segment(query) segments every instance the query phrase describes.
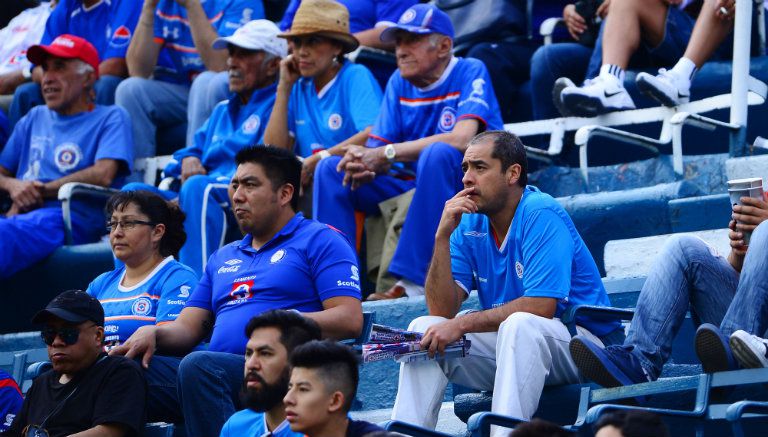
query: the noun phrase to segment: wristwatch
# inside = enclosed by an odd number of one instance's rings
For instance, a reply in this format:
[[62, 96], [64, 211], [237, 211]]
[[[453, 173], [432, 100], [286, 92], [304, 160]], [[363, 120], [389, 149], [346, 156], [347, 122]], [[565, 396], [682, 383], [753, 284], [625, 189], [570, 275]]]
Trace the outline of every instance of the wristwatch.
[[396, 151], [393, 144], [389, 144], [385, 146], [384, 150], [384, 154], [390, 163], [394, 162], [396, 155]]

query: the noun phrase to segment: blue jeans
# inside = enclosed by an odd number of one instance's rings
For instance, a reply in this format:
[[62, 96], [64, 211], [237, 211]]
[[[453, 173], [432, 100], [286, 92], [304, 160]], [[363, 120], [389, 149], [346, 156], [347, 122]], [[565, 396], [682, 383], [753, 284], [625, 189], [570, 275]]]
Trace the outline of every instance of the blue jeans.
[[742, 270], [740, 274], [731, 266], [725, 257], [713, 254], [712, 249], [698, 238], [687, 235], [674, 236], [668, 241], [646, 280], [639, 297], [635, 314], [625, 343], [640, 360], [646, 370], [653, 379], [657, 379], [670, 355], [672, 342], [686, 316], [689, 306], [695, 324], [708, 323], [719, 325], [724, 335], [728, 336], [739, 329], [762, 336], [768, 327], [768, 223], [764, 222], [754, 231]]
[[[9, 120], [11, 129], [31, 108], [45, 103], [41, 91], [40, 85], [34, 82], [30, 82], [21, 85], [16, 88], [12, 102], [9, 108]], [[115, 96], [116, 88], [124, 78], [110, 75], [100, 76], [94, 85], [94, 90], [96, 94], [96, 98], [95, 103], [99, 105], [113, 105], [115, 102]]]
[[147, 422], [162, 421], [177, 423], [184, 422], [187, 436], [218, 437], [226, 420], [239, 409], [239, 392], [242, 384], [244, 371], [244, 356], [221, 352], [195, 351], [183, 358], [154, 356], [145, 374], [148, 388], [147, 405]]
[[193, 81], [189, 91], [188, 106], [188, 116], [186, 139], [186, 146], [192, 145], [195, 132], [201, 127], [209, 117], [214, 107], [221, 101], [227, 99], [229, 94], [228, 81], [228, 72], [218, 72], [206, 71], [199, 74]]
[[115, 94], [115, 103], [125, 109], [131, 116], [135, 147], [134, 158], [141, 158], [155, 156], [156, 150], [156, 133], [158, 128], [176, 124], [184, 124], [187, 119], [187, 103], [189, 87], [182, 85], [136, 77], [131, 77], [120, 83]]

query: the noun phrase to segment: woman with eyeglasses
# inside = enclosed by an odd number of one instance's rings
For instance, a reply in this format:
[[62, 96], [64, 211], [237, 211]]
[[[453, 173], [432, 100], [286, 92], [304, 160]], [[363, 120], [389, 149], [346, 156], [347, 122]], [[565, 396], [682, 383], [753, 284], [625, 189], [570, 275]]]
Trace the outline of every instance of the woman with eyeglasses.
[[349, 31], [349, 12], [345, 6], [333, 0], [303, 0], [295, 15], [290, 31], [277, 36], [288, 39], [292, 53], [281, 61], [277, 95], [270, 119], [264, 134], [264, 143], [292, 150], [305, 161], [302, 173], [302, 185], [307, 185], [311, 182], [315, 167], [320, 160], [331, 155], [343, 155], [348, 145], [364, 145], [381, 107], [382, 95], [380, 87], [368, 69], [347, 61], [343, 55], [358, 48], [359, 42]]
[[123, 342], [140, 327], [149, 324], [162, 324], [173, 320], [178, 316], [191, 292], [197, 284], [198, 279], [192, 269], [173, 259], [187, 238], [183, 226], [184, 214], [175, 203], [168, 202], [158, 195], [147, 191], [121, 191], [108, 200], [105, 210], [110, 243], [114, 256], [125, 265], [114, 270], [101, 274], [89, 286], [86, 292], [101, 301], [105, 314], [105, 348], [109, 349]]

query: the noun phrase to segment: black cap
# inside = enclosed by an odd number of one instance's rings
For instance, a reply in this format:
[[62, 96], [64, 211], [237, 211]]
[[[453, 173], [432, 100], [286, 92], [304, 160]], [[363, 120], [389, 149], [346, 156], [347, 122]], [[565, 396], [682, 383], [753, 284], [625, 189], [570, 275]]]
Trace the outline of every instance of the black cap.
[[77, 323], [81, 323], [85, 321], [92, 321], [100, 326], [104, 326], [104, 311], [99, 301], [81, 290], [69, 290], [63, 292], [57, 296], [42, 310], [35, 314], [32, 319], [32, 323], [39, 324], [43, 324], [52, 316], [68, 322]]

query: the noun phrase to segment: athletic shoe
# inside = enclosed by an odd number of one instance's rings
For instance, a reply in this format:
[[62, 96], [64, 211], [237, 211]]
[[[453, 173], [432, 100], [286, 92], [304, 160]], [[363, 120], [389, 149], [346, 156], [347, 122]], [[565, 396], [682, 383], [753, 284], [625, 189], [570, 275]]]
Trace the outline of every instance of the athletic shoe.
[[731, 335], [730, 340], [730, 345], [733, 351], [733, 354], [741, 365], [746, 368], [757, 368], [768, 367], [768, 340], [762, 338], [748, 333], [742, 330], [738, 330]]
[[578, 335], [571, 340], [569, 348], [572, 359], [582, 374], [587, 378], [605, 387], [617, 387], [650, 381], [638, 358], [633, 355], [627, 347], [615, 345], [602, 348], [584, 336]]
[[728, 343], [728, 339], [723, 335], [718, 327], [709, 323], [705, 323], [698, 327], [695, 336], [695, 350], [698, 357], [702, 364], [704, 373], [711, 373], [738, 369], [738, 365], [735, 360], [732, 354]]
[[660, 69], [658, 75], [654, 76], [644, 72], [638, 74], [636, 78], [636, 83], [639, 90], [662, 104], [670, 107], [689, 102], [690, 98], [690, 82], [685, 79], [681, 79], [675, 74], [665, 69]]
[[563, 104], [567, 110], [576, 115], [585, 117], [597, 115], [615, 111], [634, 109], [635, 105], [625, 88], [617, 78], [609, 74], [599, 76], [580, 87], [572, 86], [562, 90], [561, 97]]
[[564, 89], [570, 87], [574, 87], [576, 86], [569, 78], [565, 77], [561, 77], [556, 80], [553, 87], [552, 94], [552, 100], [554, 105], [559, 112], [563, 117], [568, 117], [573, 115], [563, 103], [561, 94]]

